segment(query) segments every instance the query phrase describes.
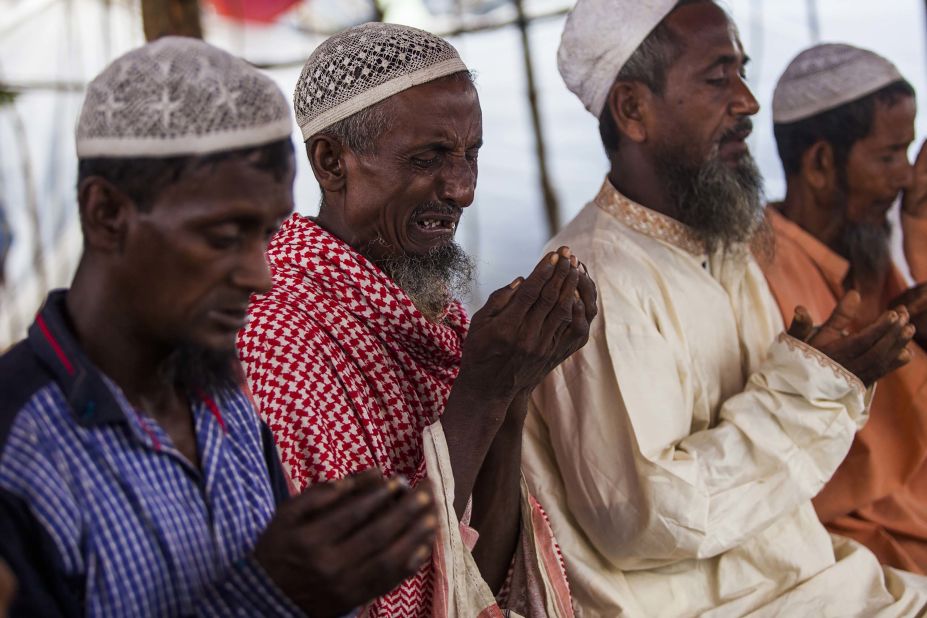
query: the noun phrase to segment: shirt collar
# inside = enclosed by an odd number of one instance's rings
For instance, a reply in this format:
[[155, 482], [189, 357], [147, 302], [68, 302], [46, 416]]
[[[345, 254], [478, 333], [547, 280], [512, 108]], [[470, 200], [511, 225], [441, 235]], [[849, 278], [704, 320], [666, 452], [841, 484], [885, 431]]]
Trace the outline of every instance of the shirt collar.
[[843, 290], [843, 283], [849, 271], [849, 262], [801, 227], [781, 214], [775, 206], [771, 205], [767, 207], [767, 215], [772, 226], [777, 235], [787, 238], [796, 244], [815, 264], [833, 290]]
[[50, 372], [65, 396], [78, 424], [87, 427], [101, 424], [126, 421], [125, 414], [99, 371], [90, 361], [82, 351], [71, 326], [65, 305], [67, 290], [57, 290], [50, 293], [28, 332], [28, 342], [31, 349]]
[[606, 178], [594, 202], [601, 209], [614, 217], [628, 227], [640, 233], [672, 245], [698, 257], [706, 255], [705, 245], [692, 228], [672, 218], [636, 203], [622, 194], [611, 184], [610, 180]]

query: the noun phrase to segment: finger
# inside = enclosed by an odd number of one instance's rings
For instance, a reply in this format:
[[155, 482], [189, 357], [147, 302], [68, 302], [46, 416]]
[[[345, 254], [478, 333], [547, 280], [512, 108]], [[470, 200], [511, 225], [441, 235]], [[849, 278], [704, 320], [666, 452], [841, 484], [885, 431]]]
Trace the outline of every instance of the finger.
[[585, 304], [581, 298], [574, 305], [574, 315], [569, 327], [571, 332], [572, 340], [574, 351], [584, 345], [588, 338], [590, 322], [588, 318], [588, 312]]
[[490, 316], [494, 316], [501, 312], [508, 304], [514, 296], [517, 289], [524, 281], [524, 277], [517, 277], [513, 282], [506, 286], [497, 290], [491, 294], [483, 308]]
[[597, 291], [595, 283], [589, 275], [587, 270], [584, 264], [580, 263], [583, 273], [579, 280], [578, 287], [579, 294], [585, 309], [586, 322], [591, 324], [597, 313]]
[[864, 380], [868, 385], [890, 372], [893, 366], [913, 337], [916, 329], [905, 321], [906, 316], [899, 316], [898, 320], [893, 323], [890, 329], [870, 348], [862, 354], [859, 360], [859, 365], [865, 368], [863, 372], [869, 380]]
[[431, 557], [437, 530], [412, 526], [406, 529], [389, 547], [377, 554], [367, 558], [359, 567], [361, 581], [365, 582], [377, 595], [381, 595], [395, 587], [403, 580], [415, 574]]
[[927, 310], [927, 284], [922, 284], [912, 289], [906, 294], [906, 298], [903, 303], [912, 315], [918, 315]]
[[[564, 325], [568, 325], [572, 321], [574, 304], [577, 299], [577, 284], [580, 276], [578, 268], [571, 266], [559, 290], [559, 297], [545, 318], [541, 330], [541, 336], [550, 341], [556, 341], [557, 333], [563, 330]], [[555, 282], [552, 278], [551, 283]]]
[[890, 369], [890, 372], [902, 367], [907, 364], [913, 359], [914, 355], [912, 344], [908, 344], [894, 360]]
[[366, 525], [358, 529], [345, 539], [338, 549], [346, 555], [361, 560], [386, 550], [410, 528], [419, 529], [425, 535], [434, 534], [438, 523], [434, 511], [434, 500], [426, 484], [422, 484], [418, 489], [407, 492], [395, 503], [382, 511]]
[[359, 528], [367, 524], [377, 513], [395, 500], [398, 495], [410, 492], [396, 480], [390, 479], [387, 483], [350, 494], [342, 499], [335, 505], [311, 521], [312, 529], [324, 532], [327, 539], [337, 542], [349, 536]]
[[379, 469], [373, 468], [339, 480], [314, 484], [282, 505], [279, 511], [297, 520], [308, 519], [317, 517], [323, 512], [333, 507], [351, 494], [359, 491], [364, 492], [373, 487], [387, 485]]
[[891, 310], [882, 314], [875, 322], [864, 328], [858, 333], [847, 338], [847, 352], [852, 356], [861, 356], [871, 349], [886, 336], [897, 336], [900, 332], [904, 325], [900, 323], [902, 315], [898, 310]]
[[[547, 324], [547, 318], [554, 309], [560, 305], [561, 295], [568, 279], [572, 275], [578, 271], [572, 266], [568, 256], [563, 256], [559, 251], [554, 257], [558, 258], [553, 274], [547, 281], [537, 296], [532, 306], [524, 317], [522, 332], [524, 336], [533, 337], [543, 333], [549, 337], [556, 329], [543, 330]], [[572, 303], [572, 291], [575, 287], [575, 279], [573, 286], [568, 292]], [[569, 317], [571, 304], [567, 304], [567, 320]], [[569, 248], [561, 248], [560, 252], [569, 252]]]
[[532, 273], [516, 287], [514, 296], [503, 310], [514, 311], [513, 318], [520, 320], [524, 319], [525, 314], [529, 311], [549, 279], [553, 275], [561, 256], [555, 252], [550, 252], [538, 263]]
[[810, 337], [814, 330], [814, 325], [812, 317], [806, 308], [800, 305], [795, 308], [794, 316], [787, 332], [792, 337], [801, 341], [805, 341]]

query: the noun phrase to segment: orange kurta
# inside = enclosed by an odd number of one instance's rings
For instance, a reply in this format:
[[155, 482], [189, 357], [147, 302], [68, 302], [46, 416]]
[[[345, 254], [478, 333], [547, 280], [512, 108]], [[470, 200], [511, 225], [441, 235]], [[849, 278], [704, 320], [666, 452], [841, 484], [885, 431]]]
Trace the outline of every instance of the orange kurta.
[[[855, 539], [870, 548], [884, 564], [927, 575], [927, 352], [916, 346], [914, 358], [907, 366], [880, 380], [872, 403], [869, 422], [858, 434], [845, 461], [814, 501], [819, 517], [831, 531]], [[792, 319], [796, 305], [805, 305], [818, 325], [828, 317], [843, 294], [843, 282], [849, 267], [847, 261], [771, 207], [767, 211], [776, 236], [775, 258], [763, 269], [786, 323]], [[914, 277], [921, 281], [927, 278], [927, 221], [904, 217], [905, 246], [908, 263]], [[882, 308], [908, 287], [899, 270], [893, 265], [881, 298]], [[919, 244], [924, 255], [916, 255]]]

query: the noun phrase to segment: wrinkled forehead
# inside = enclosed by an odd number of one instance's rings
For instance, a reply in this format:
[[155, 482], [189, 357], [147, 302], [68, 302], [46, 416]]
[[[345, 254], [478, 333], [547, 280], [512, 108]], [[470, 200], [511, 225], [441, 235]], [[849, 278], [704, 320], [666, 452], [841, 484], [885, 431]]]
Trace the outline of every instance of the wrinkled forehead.
[[475, 86], [467, 73], [460, 73], [411, 88], [389, 98], [386, 102], [387, 110], [393, 125], [390, 130], [404, 132], [414, 136], [458, 136], [463, 139], [480, 137], [482, 132], [482, 113], [479, 97]]

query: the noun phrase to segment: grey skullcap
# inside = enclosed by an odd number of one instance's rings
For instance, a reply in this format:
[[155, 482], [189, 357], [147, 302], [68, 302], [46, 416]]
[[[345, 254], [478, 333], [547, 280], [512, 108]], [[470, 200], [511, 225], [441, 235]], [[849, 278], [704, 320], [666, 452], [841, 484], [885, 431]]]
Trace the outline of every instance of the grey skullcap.
[[860, 99], [904, 78], [892, 62], [873, 52], [844, 44], [821, 44], [801, 52], [789, 65], [779, 80], [773, 95], [773, 120], [777, 125], [796, 122]]
[[305, 140], [331, 125], [406, 89], [455, 73], [468, 70], [454, 47], [442, 38], [418, 29], [400, 25], [371, 22], [348, 29], [327, 39], [311, 55], [304, 66], [294, 93], [294, 105], [297, 122]]
[[578, 0], [567, 19], [558, 52], [558, 69], [569, 90], [579, 98], [588, 111], [598, 118], [603, 111], [608, 94], [619, 72], [648, 36], [673, 9], [679, 0]]
[[293, 129], [286, 97], [272, 80], [242, 60], [197, 39], [182, 37], [165, 37], [127, 53], [114, 61], [89, 84], [76, 130], [76, 145], [78, 158], [107, 157], [164, 157], [205, 154], [260, 145], [288, 137]]

